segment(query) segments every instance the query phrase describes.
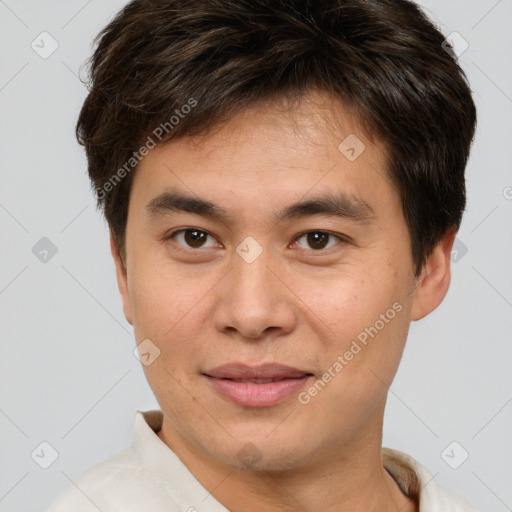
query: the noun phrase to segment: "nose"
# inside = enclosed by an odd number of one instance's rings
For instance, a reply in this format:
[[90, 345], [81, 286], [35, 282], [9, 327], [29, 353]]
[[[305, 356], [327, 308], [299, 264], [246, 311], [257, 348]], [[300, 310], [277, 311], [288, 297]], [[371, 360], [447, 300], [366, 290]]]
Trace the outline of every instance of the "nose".
[[237, 332], [241, 338], [246, 338], [255, 340], [273, 338], [291, 332], [295, 327], [297, 320], [296, 308], [293, 307], [293, 294], [287, 286], [286, 276], [280, 274], [278, 265], [264, 251], [253, 261], [247, 260], [235, 253], [233, 257], [233, 265], [231, 270], [219, 284], [217, 291], [219, 295], [216, 302], [215, 317], [215, 326], [217, 330], [227, 333], [232, 332]]

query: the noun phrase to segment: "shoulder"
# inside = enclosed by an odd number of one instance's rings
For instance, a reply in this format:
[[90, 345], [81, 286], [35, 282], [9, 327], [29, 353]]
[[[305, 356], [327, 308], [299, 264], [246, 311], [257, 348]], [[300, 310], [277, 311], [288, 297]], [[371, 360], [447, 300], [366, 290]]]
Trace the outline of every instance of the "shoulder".
[[132, 447], [130, 447], [107, 458], [87, 469], [67, 485], [50, 506], [47, 512], [95, 512], [99, 510], [111, 512], [125, 512], [145, 510], [173, 512], [178, 512], [179, 509], [172, 498], [161, 484], [159, 478], [142, 465]]
[[437, 484], [429, 470], [423, 466], [412, 457], [400, 451], [387, 448], [383, 448], [383, 464], [405, 494], [417, 499], [419, 503], [419, 512], [478, 512], [476, 509], [472, 508], [467, 501], [442, 487]]

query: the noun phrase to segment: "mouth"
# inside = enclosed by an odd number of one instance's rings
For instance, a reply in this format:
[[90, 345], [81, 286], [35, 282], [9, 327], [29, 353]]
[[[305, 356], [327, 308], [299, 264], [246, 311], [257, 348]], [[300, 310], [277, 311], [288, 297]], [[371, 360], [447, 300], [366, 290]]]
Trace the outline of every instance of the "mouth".
[[280, 364], [268, 364], [257, 366], [250, 366], [242, 364], [234, 363], [217, 367], [203, 374], [217, 394], [230, 401], [240, 406], [254, 408], [274, 406], [282, 402], [300, 390], [314, 376], [312, 372], [306, 371]]
[[224, 380], [230, 380], [234, 382], [243, 383], [244, 383], [265, 384], [282, 381], [282, 380], [286, 380], [286, 378], [272, 379], [273, 378], [265, 379], [227, 379], [227, 378]]

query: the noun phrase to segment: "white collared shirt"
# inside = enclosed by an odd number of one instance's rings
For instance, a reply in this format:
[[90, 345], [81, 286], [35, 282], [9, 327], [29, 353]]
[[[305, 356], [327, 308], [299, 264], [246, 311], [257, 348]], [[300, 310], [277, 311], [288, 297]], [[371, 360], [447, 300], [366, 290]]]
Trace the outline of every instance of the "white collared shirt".
[[[130, 447], [109, 457], [86, 470], [67, 486], [46, 512], [230, 512], [205, 489], [177, 456], [157, 435], [162, 423], [163, 415], [161, 410], [136, 411], [134, 437]], [[437, 485], [429, 471], [409, 456], [399, 451], [383, 448], [383, 464], [405, 494], [419, 493], [419, 512], [478, 512], [465, 501]]]

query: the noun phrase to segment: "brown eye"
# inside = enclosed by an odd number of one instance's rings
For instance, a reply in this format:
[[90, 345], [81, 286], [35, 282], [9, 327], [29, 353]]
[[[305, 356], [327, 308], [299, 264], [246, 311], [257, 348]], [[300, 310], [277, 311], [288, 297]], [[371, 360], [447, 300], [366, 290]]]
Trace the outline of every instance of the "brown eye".
[[212, 247], [210, 246], [204, 245], [208, 238], [209, 234], [205, 231], [193, 228], [184, 229], [178, 230], [172, 233], [170, 237], [176, 240], [178, 244], [185, 248], [198, 249], [205, 247]]
[[307, 239], [307, 243], [311, 245], [309, 246], [315, 249], [323, 249], [327, 244], [329, 235], [324, 233], [320, 233], [314, 232], [316, 233], [309, 233], [306, 235]]
[[200, 231], [194, 230], [186, 230], [184, 236], [184, 238], [187, 244], [188, 244], [192, 247], [197, 248], [202, 246], [207, 236], [206, 233]]
[[[302, 248], [311, 249], [318, 251], [326, 248], [331, 241], [331, 239], [342, 241], [341, 238], [330, 233], [322, 231], [311, 231], [304, 233], [297, 238], [297, 245], [302, 245], [298, 242], [302, 239], [305, 239], [307, 247], [302, 246]], [[337, 244], [332, 244], [327, 248], [329, 248]]]

